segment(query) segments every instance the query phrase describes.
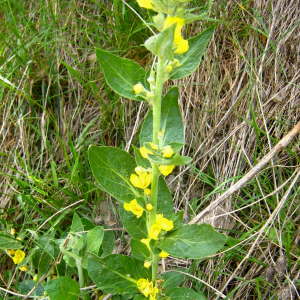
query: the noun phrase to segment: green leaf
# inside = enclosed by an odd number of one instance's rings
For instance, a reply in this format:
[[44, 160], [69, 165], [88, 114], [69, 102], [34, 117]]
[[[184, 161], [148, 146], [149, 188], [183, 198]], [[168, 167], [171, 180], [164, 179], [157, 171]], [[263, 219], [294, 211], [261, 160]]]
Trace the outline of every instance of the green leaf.
[[163, 177], [159, 176], [158, 187], [157, 206], [157, 211], [159, 214], [163, 214], [166, 218], [174, 213], [174, 205], [173, 201], [172, 196], [166, 183]]
[[20, 241], [16, 239], [12, 236], [8, 236], [0, 235], [0, 248], [7, 249], [20, 249], [24, 248], [24, 247]]
[[156, 163], [160, 165], [171, 165], [180, 166], [189, 164], [191, 162], [192, 158], [185, 156], [180, 156], [177, 152], [173, 157], [169, 159], [158, 156], [152, 155], [148, 155], [149, 161]]
[[134, 258], [126, 256], [116, 254], [112, 254], [107, 256], [103, 258], [100, 258], [92, 253], [90, 256], [89, 254], [88, 272], [90, 277], [97, 286], [102, 290], [113, 295], [126, 292], [129, 294], [134, 295], [138, 293], [136, 282], [139, 278], [151, 279], [151, 268], [147, 269], [143, 267], [143, 262]]
[[104, 231], [104, 237], [100, 248], [99, 255], [100, 257], [104, 257], [112, 253], [113, 249], [114, 249], [115, 241], [115, 237], [113, 231]]
[[117, 148], [111, 147], [102, 147], [90, 146], [88, 151], [89, 159], [91, 167], [93, 174], [100, 185], [102, 189], [117, 199], [122, 202], [129, 202], [135, 198], [140, 196], [139, 194], [131, 184], [129, 180], [131, 174], [135, 174], [134, 170], [136, 165], [135, 160], [131, 155], [124, 151]]
[[173, 231], [177, 230], [182, 224], [183, 222], [183, 217], [184, 211], [180, 211], [176, 213], [175, 213], [168, 217], [168, 219], [173, 221], [174, 226], [172, 230]]
[[135, 296], [134, 300], [144, 300], [149, 298], [147, 297], [146, 297], [142, 294], [138, 294], [140, 295]]
[[[25, 280], [27, 281], [22, 281], [22, 282], [18, 284], [18, 291], [22, 294], [26, 295], [27, 294], [36, 286], [37, 282], [36, 282], [32, 280]], [[42, 296], [44, 294], [44, 290], [42, 286], [40, 285], [39, 285], [35, 288], [35, 292], [34, 292], [36, 296]]]
[[149, 260], [150, 254], [150, 252], [148, 248], [144, 243], [140, 242], [140, 240], [136, 240], [132, 238], [130, 241], [130, 246], [132, 255], [136, 258], [142, 261]]
[[189, 50], [184, 54], [179, 56], [175, 56], [179, 61], [179, 66], [175, 68], [170, 75], [170, 79], [175, 80], [184, 78], [188, 76], [194, 72], [199, 66], [203, 55], [206, 49], [207, 45], [211, 38], [215, 30], [215, 26], [213, 25], [206, 30], [195, 37], [188, 40], [189, 44]]
[[77, 282], [73, 280], [69, 277], [64, 277], [62, 276], [48, 282], [44, 285], [44, 289], [45, 289], [49, 296], [50, 300], [78, 300], [78, 298], [80, 294], [79, 286]]
[[226, 241], [226, 236], [215, 231], [211, 225], [203, 224], [200, 225], [194, 224], [192, 225], [184, 225], [177, 230], [171, 233], [166, 235], [164, 239], [159, 242], [158, 247], [160, 248], [174, 257], [183, 258], [197, 259], [206, 257], [212, 255], [223, 247]]
[[46, 273], [50, 266], [54, 253], [54, 248], [50, 238], [50, 236], [45, 235], [38, 239], [36, 242], [38, 249], [36, 249], [32, 257], [32, 260], [34, 267], [38, 269], [38, 273], [42, 274]]
[[144, 83], [145, 71], [140, 65], [133, 61], [128, 59], [121, 58], [110, 53], [104, 50], [96, 49], [96, 55], [104, 74], [105, 79], [110, 88], [120, 95], [127, 98], [135, 100], [141, 100], [136, 95], [133, 90], [133, 86], [138, 83]]
[[80, 218], [77, 213], [74, 213], [71, 227], [71, 231], [76, 232], [80, 232], [84, 231], [84, 228]]
[[[184, 144], [184, 131], [181, 113], [179, 109], [178, 102], [178, 88], [173, 86], [168, 92], [162, 99], [161, 120], [161, 126], [165, 131], [162, 142], [162, 145], [165, 146], [175, 142], [179, 144]], [[153, 112], [154, 111], [150, 110], [146, 117], [141, 129], [140, 138], [140, 143], [143, 147], [144, 143], [153, 142]], [[178, 152], [181, 148], [177, 150]]]
[[173, 272], [167, 272], [160, 276], [161, 277], [159, 278], [164, 280], [161, 285], [161, 288], [167, 291], [168, 291], [179, 286], [181, 284], [185, 277], [185, 275], [181, 273]]
[[83, 257], [82, 266], [83, 268], [87, 268], [88, 264], [88, 253], [98, 254], [99, 250], [103, 240], [104, 234], [104, 230], [102, 226], [98, 226], [88, 232], [87, 235], [87, 241], [86, 246], [84, 250]]
[[175, 23], [160, 33], [151, 37], [145, 41], [145, 47], [155, 55], [161, 57], [170, 61], [174, 60], [173, 54], [173, 50], [174, 32], [176, 25], [176, 23]]
[[206, 298], [198, 293], [190, 289], [183, 287], [178, 287], [180, 288], [176, 288], [172, 289], [165, 294], [169, 297], [171, 298], [169, 299], [176, 300], [188, 299], [191, 300], [206, 300]]
[[123, 203], [119, 203], [119, 212], [123, 225], [131, 237], [135, 239], [140, 240], [147, 237], [148, 233], [147, 231], [146, 220], [146, 214], [144, 211], [143, 214], [140, 218], [135, 217], [137, 216], [132, 213], [133, 212], [127, 211], [123, 208]]

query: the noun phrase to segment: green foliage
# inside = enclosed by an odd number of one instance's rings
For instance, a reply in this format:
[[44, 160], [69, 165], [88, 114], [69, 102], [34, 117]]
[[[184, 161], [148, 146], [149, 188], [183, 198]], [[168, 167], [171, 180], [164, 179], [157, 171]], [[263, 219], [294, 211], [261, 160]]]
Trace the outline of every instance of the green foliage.
[[51, 280], [44, 285], [44, 289], [45, 289], [49, 296], [50, 300], [78, 300], [78, 298], [80, 294], [78, 283], [74, 280], [73, 280], [69, 277], [65, 277], [61, 276], [53, 280]]
[[128, 59], [121, 58], [103, 50], [97, 49], [96, 54], [97, 58], [102, 69], [107, 83], [115, 92], [124, 97], [135, 100], [139, 100], [133, 90], [133, 86], [138, 83], [143, 83], [145, 76], [145, 70], [139, 65], [133, 61]]
[[169, 27], [160, 33], [156, 35], [151, 37], [145, 41], [145, 47], [155, 55], [162, 57], [170, 61], [174, 60], [172, 47], [173, 49], [174, 32], [176, 25], [177, 24], [173, 24], [173, 25]]
[[7, 249], [22, 249], [24, 247], [21, 242], [14, 238], [15, 237], [9, 236], [0, 235], [0, 243], [1, 247], [0, 248]]
[[102, 258], [92, 254], [89, 258], [88, 268], [89, 276], [98, 287], [107, 293], [116, 294], [125, 292], [133, 296], [138, 293], [136, 282], [138, 280], [141, 278], [150, 278], [151, 272], [151, 268], [147, 269], [143, 267], [143, 262], [140, 261], [131, 257], [116, 254], [112, 254]]
[[136, 258], [143, 261], [148, 260], [150, 260], [150, 252], [147, 246], [143, 243], [138, 240], [136, 240], [132, 238], [130, 241], [130, 246], [132, 255]]
[[168, 296], [173, 300], [180, 300], [188, 298], [188, 299], [199, 300], [206, 300], [206, 298], [202, 295], [190, 289], [184, 287], [180, 287], [178, 288], [174, 288], [167, 292], [167, 296]]
[[102, 189], [117, 199], [122, 202], [129, 202], [136, 197], [140, 195], [131, 184], [129, 180], [131, 174], [135, 174], [134, 167], [135, 169], [135, 160], [131, 155], [124, 151], [116, 148], [110, 147], [102, 147], [90, 146], [88, 153], [92, 171], [94, 176], [100, 185]]
[[211, 255], [223, 247], [226, 241], [226, 236], [215, 231], [211, 225], [203, 224], [200, 225], [195, 224], [191, 225], [184, 225], [177, 230], [167, 235], [158, 243], [158, 247], [171, 255], [175, 257], [182, 258], [190, 258], [197, 259], [206, 257]]

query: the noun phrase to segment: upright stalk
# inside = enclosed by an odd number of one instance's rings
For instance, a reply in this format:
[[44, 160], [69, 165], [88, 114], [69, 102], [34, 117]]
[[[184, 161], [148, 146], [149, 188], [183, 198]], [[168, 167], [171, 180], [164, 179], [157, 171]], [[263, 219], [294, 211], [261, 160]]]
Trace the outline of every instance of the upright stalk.
[[[165, 69], [164, 64], [164, 60], [162, 57], [158, 57], [157, 69], [156, 80], [156, 85], [153, 103], [153, 142], [155, 145], [159, 145], [158, 133], [161, 129], [161, 105], [162, 93], [164, 81], [164, 75]], [[150, 227], [156, 223], [157, 205], [158, 184], [159, 172], [157, 163], [152, 163], [152, 175], [151, 190], [151, 194], [150, 201], [153, 207], [153, 208], [150, 212]], [[152, 256], [152, 280], [154, 284], [157, 278], [159, 256], [154, 254]]]
[[[79, 287], [82, 288], [84, 287], [84, 280], [83, 273], [82, 262], [78, 260], [76, 260], [76, 263], [78, 271], [79, 283]], [[86, 300], [86, 297], [84, 289], [82, 292], [81, 290], [81, 298], [84, 300]]]

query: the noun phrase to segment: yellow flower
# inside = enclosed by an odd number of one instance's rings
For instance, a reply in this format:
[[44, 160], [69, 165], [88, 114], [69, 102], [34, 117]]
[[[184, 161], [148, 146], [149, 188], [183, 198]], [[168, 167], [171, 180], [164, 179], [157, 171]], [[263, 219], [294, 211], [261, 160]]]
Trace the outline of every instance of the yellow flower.
[[144, 267], [148, 269], [151, 265], [151, 263], [147, 261], [144, 262]]
[[173, 69], [173, 67], [171, 65], [167, 65], [166, 68], [166, 72], [170, 73]]
[[140, 291], [141, 290], [147, 287], [149, 283], [148, 279], [140, 278], [137, 282], [137, 287]]
[[148, 297], [152, 291], [153, 289], [153, 282], [151, 282], [146, 286], [148, 287], [146, 287], [142, 290], [142, 294], [143, 293], [145, 297]]
[[145, 189], [145, 194], [148, 196], [152, 195], [151, 194], [151, 189]]
[[145, 244], [150, 251], [150, 244], [149, 246], [150, 240], [151, 239], [142, 239], [141, 242]]
[[163, 148], [163, 157], [168, 158], [172, 157], [173, 153], [174, 154], [173, 150], [171, 146], [167, 146]]
[[140, 148], [140, 152], [143, 158], [144, 158], [148, 159], [147, 154], [149, 154], [153, 155], [153, 153], [144, 146]]
[[140, 7], [146, 8], [147, 9], [151, 9], [153, 8], [152, 3], [152, 1], [150, 0], [137, 0], [138, 3]]
[[39, 276], [35, 275], [33, 277], [33, 281], [37, 281], [38, 277]]
[[21, 263], [23, 261], [25, 257], [25, 253], [23, 251], [18, 249], [18, 250], [15, 251], [15, 254], [13, 258], [14, 263], [17, 264]]
[[187, 40], [181, 39], [183, 40], [181, 40], [177, 43], [177, 47], [175, 51], [173, 52], [177, 54], [182, 54], [188, 51], [189, 49], [189, 45]]
[[147, 211], [151, 211], [153, 208], [154, 207], [150, 204], [147, 204], [146, 207]]
[[15, 229], [13, 228], [11, 228], [11, 235], [15, 235]]
[[123, 206], [126, 211], [130, 211], [138, 217], [136, 218], [140, 218], [142, 215], [144, 210], [143, 209], [137, 202], [136, 199], [134, 199], [128, 204], [129, 203], [124, 203]]
[[142, 84], [140, 83], [139, 83], [135, 85], [134, 84], [133, 89], [136, 94], [140, 94], [143, 90], [144, 92], [144, 88]]
[[163, 230], [168, 231], [172, 230], [174, 226], [173, 223], [173, 221], [163, 217], [163, 214], [157, 214], [156, 217], [156, 224], [160, 226]]
[[159, 291], [160, 290], [156, 287], [154, 288], [153, 288], [151, 293], [150, 294], [150, 298], [148, 299], [152, 300], [155, 300], [156, 299], [156, 295]]
[[159, 170], [164, 176], [168, 176], [173, 170], [175, 166], [173, 165], [168, 166], [164, 165], [160, 165], [162, 166], [159, 166]]
[[26, 271], [28, 270], [28, 267], [24, 265], [25, 266], [23, 266], [19, 268], [20, 270], [25, 272]]
[[138, 188], [145, 189], [150, 185], [152, 178], [151, 174], [147, 172], [145, 172], [138, 176], [134, 174], [131, 174], [130, 179], [130, 183], [131, 181], [132, 185]]
[[153, 150], [157, 150], [158, 148], [158, 146], [154, 144], [152, 143], [154, 142], [151, 142], [149, 143], [151, 147]]
[[157, 240], [158, 239], [158, 235], [159, 235], [161, 231], [161, 227], [157, 224], [153, 224], [150, 229], [149, 231], [149, 235], [151, 239]]
[[13, 255], [15, 254], [15, 250], [13, 249], [9, 250], [8, 249], [8, 254], [12, 256]]
[[167, 17], [164, 22], [164, 29], [168, 28], [170, 26], [175, 23], [177, 24], [175, 28], [174, 35], [174, 42], [177, 46], [177, 50], [176, 48], [175, 53], [180, 54], [182, 54], [188, 51], [189, 48], [188, 41], [184, 40], [182, 36], [181, 35], [181, 31], [184, 25], [185, 21], [183, 18], [173, 17]]
[[169, 255], [167, 252], [163, 251], [159, 254], [159, 257], [164, 258], [168, 257]]

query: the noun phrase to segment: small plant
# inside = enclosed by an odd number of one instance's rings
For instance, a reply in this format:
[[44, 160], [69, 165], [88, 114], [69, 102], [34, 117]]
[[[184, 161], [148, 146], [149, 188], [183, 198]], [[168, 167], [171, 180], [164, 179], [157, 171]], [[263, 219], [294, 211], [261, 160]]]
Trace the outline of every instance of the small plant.
[[[101, 226], [96, 226], [86, 218], [81, 218], [75, 212], [69, 232], [62, 233], [60, 239], [56, 239], [56, 231], [52, 228], [44, 236], [39, 236], [36, 232], [32, 233], [36, 241], [36, 245], [26, 257], [23, 244], [12, 235], [1, 238], [2, 246], [20, 270], [31, 274], [33, 279], [19, 283], [20, 292], [30, 294], [35, 286], [47, 278], [47, 282], [34, 291], [36, 297], [46, 295], [51, 299], [88, 299], [88, 291], [83, 288], [91, 283], [85, 282], [85, 278], [91, 279], [104, 298], [104, 294], [111, 294], [111, 299], [150, 299], [182, 299], [188, 297], [192, 299], [205, 299], [203, 295], [184, 287], [178, 287], [184, 278], [183, 274], [170, 271], [163, 274], [158, 273], [159, 261], [169, 256], [187, 259], [202, 259], [211, 255], [223, 247], [226, 240], [225, 235], [218, 233], [209, 225], [183, 224], [183, 212], [174, 212], [173, 200], [164, 178], [173, 172], [175, 166], [182, 166], [191, 162], [191, 158], [178, 154], [184, 144], [183, 120], [178, 105], [178, 89], [175, 85], [169, 91], [164, 91], [164, 83], [170, 80], [181, 79], [193, 73], [198, 67], [206, 47], [214, 31], [214, 26], [187, 41], [182, 35], [183, 27], [206, 16], [210, 8], [211, 0], [200, 15], [191, 14], [199, 7], [189, 9], [185, 0], [137, 0], [141, 7], [148, 9], [150, 20], [149, 25], [153, 26], [159, 33], [147, 39], [144, 45], [153, 55], [153, 64], [149, 70], [145, 70], [136, 62], [116, 56], [98, 48], [96, 54], [107, 83], [114, 92], [126, 98], [138, 101], [146, 101], [151, 105], [151, 109], [145, 119], [139, 136], [140, 148], [134, 147], [134, 157], [119, 148], [90, 146], [88, 153], [92, 171], [101, 188], [119, 201], [119, 212], [123, 225], [131, 237], [130, 244], [132, 257], [118, 254], [111, 254], [113, 245], [113, 236]], [[69, 277], [78, 273], [78, 282]], [[52, 264], [53, 256], [57, 260]]]

